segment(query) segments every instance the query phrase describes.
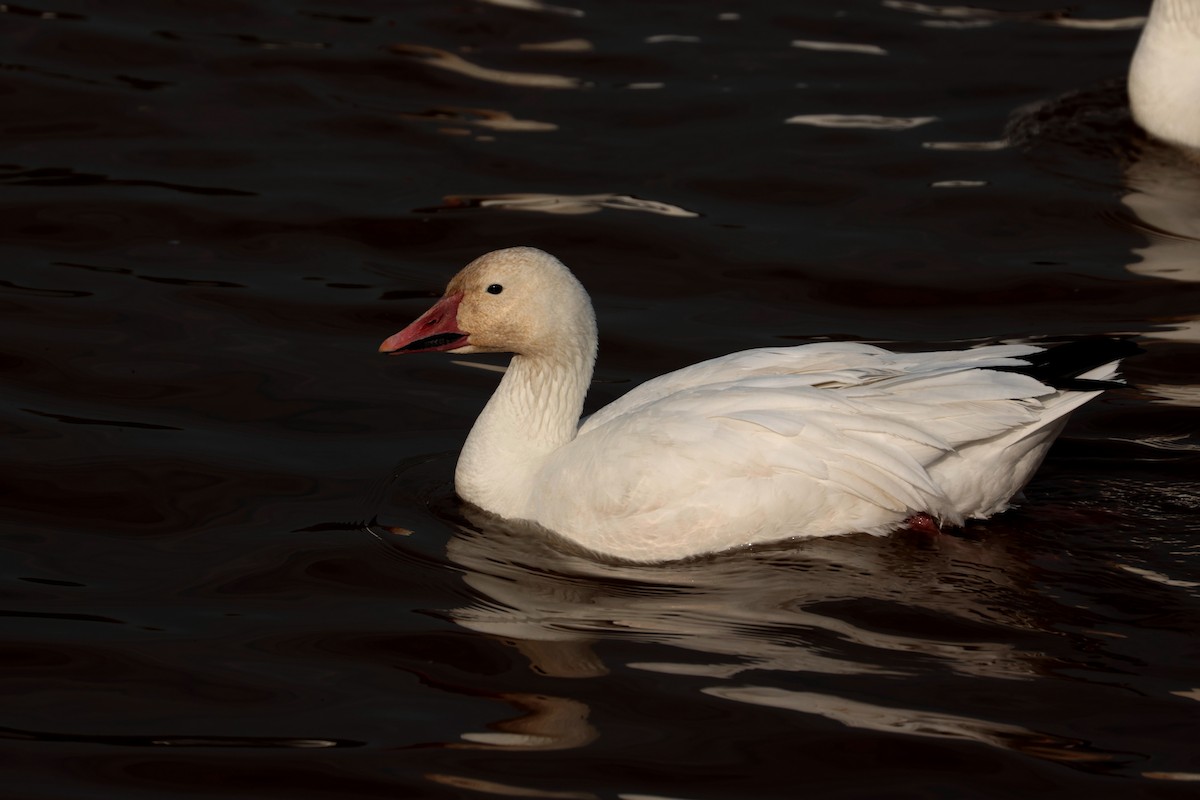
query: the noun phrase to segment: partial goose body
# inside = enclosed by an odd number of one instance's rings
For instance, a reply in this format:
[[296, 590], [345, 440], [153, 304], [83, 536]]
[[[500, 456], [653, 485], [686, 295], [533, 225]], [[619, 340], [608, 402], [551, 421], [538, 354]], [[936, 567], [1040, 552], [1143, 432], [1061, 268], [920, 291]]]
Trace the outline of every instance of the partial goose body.
[[1155, 0], [1131, 63], [1128, 81], [1131, 108], [1135, 121], [1154, 137], [1183, 149], [1195, 158], [1200, 158], [1200, 0]]
[[919, 513], [952, 525], [1002, 512], [1035, 471], [1072, 410], [1096, 396], [1116, 376], [1117, 358], [1136, 347], [1113, 339], [1090, 340], [1049, 350], [1030, 345], [997, 345], [952, 352], [894, 353], [866, 344], [827, 343], [746, 351], [706, 361], [651, 380], [578, 423], [596, 352], [596, 329], [590, 301], [575, 277], [555, 257], [534, 248], [510, 248], [479, 257], [451, 281], [443, 298], [422, 317], [381, 344], [381, 352], [514, 352], [511, 365], [467, 438], [456, 471], [456, 490], [464, 500], [507, 519], [533, 522], [597, 553], [634, 561], [670, 560], [787, 538], [895, 531]]

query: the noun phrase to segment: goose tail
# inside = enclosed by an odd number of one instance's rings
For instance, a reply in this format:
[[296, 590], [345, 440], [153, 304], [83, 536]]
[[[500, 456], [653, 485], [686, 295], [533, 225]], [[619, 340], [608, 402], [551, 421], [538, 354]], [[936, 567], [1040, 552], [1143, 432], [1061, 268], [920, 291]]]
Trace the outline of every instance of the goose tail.
[[1026, 374], [1047, 385], [1063, 391], [1076, 392], [1095, 392], [1126, 385], [1119, 375], [1120, 360], [1145, 351], [1130, 339], [1106, 336], [1090, 336], [1048, 348], [1021, 358], [1027, 365], [996, 368], [1000, 370]]

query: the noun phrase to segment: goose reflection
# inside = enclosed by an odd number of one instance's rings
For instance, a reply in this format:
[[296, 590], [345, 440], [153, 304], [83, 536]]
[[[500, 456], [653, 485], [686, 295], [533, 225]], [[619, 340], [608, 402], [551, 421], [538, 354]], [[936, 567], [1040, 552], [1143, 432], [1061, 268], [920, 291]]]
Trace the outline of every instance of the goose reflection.
[[[1151, 279], [1192, 283], [1200, 282], [1200, 163], [1178, 149], [1159, 142], [1149, 141], [1144, 143], [1136, 157], [1124, 164], [1125, 190], [1120, 201], [1132, 217], [1129, 224], [1143, 235], [1145, 243], [1132, 249], [1132, 260], [1125, 265], [1128, 271]], [[1150, 320], [1154, 326], [1144, 334], [1144, 341], [1175, 342], [1185, 346], [1200, 342], [1200, 317], [1193, 313], [1175, 313]], [[1141, 388], [1163, 404], [1191, 407], [1200, 406], [1200, 388], [1191, 377], [1183, 376], [1183, 383], [1142, 383]]]
[[[1135, 259], [1126, 266], [1131, 272], [1149, 277], [1184, 282], [1200, 282], [1200, 164], [1174, 148], [1148, 141], [1136, 158], [1125, 165], [1124, 178], [1127, 191], [1120, 200], [1136, 219], [1134, 224], [1146, 238], [1146, 244], [1132, 250]], [[1200, 325], [1196, 316], [1162, 322], [1160, 329], [1149, 334], [1156, 338], [1200, 342]]]
[[592, 677], [607, 670], [590, 650], [595, 640], [613, 637], [665, 644], [690, 653], [676, 662], [633, 664], [637, 669], [728, 678], [749, 670], [768, 669], [838, 675], [904, 675], [915, 663], [935, 660], [958, 673], [1020, 679], [1035, 672], [1029, 658], [1007, 642], [906, 635], [872, 627], [868, 620], [853, 620], [817, 608], [847, 601], [885, 611], [915, 606], [936, 619], [949, 618], [974, 632], [999, 631], [1013, 622], [1001, 598], [1011, 593], [1022, 570], [1008, 570], [1004, 550], [947, 537], [937, 549], [917, 547], [910, 541], [847, 536], [748, 550], [657, 567], [603, 562], [519, 525], [465, 508], [469, 521], [447, 545], [449, 559], [464, 569], [463, 580], [479, 594], [476, 602], [451, 613], [458, 625], [514, 641], [540, 673], [561, 677]]
[[[1021, 751], [1042, 758], [1065, 761], [1108, 759], [1080, 742], [1004, 722], [972, 718], [960, 708], [933, 711], [866, 699], [850, 688], [845, 696], [827, 691], [832, 684], [855, 687], [934, 673], [1017, 681], [1033, 680], [1042, 673], [1042, 655], [1019, 646], [1040, 634], [1037, 609], [1029, 604], [1030, 569], [1005, 546], [944, 536], [939, 542], [850, 536], [814, 540], [658, 566], [599, 562], [563, 543], [465, 507], [446, 551], [475, 598], [448, 614], [461, 627], [496, 638], [522, 652], [535, 672], [556, 678], [595, 679], [619, 669], [687, 677], [697, 681], [697, 692], [734, 703], [771, 707], [831, 719], [848, 727], [920, 737], [950, 738]], [[587, 707], [576, 698], [541, 695], [504, 697], [523, 714], [518, 719], [496, 723], [490, 733], [463, 733], [461, 747], [496, 749], [559, 749], [581, 746], [602, 735], [588, 720]], [[613, 639], [652, 645], [655, 660], [618, 660], [600, 655]], [[827, 690], [810, 691], [814, 682]]]

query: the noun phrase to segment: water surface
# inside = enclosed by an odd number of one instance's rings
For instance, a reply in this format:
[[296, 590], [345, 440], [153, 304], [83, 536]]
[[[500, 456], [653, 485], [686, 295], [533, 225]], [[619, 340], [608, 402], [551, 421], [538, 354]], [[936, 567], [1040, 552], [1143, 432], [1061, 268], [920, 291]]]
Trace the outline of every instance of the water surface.
[[[5, 796], [17, 798], [270, 798], [445, 797], [658, 798], [1194, 796], [1200, 773], [1200, 595], [1196, 407], [1200, 400], [1200, 172], [1143, 140], [1128, 119], [1120, 86], [1146, 1], [1082, 0], [1068, 12], [994, 0], [985, 9], [873, 0], [701, 3], [648, 2], [191, 0], [178, 3], [39, 0], [0, 6], [3, 344], [2, 560]], [[1128, 333], [1147, 350], [1125, 368], [1130, 385], [1078, 411], [1017, 510], [937, 542], [845, 536], [655, 568], [599, 564], [476, 517], [452, 496], [453, 458], [497, 377], [458, 358], [379, 358], [375, 346], [422, 311], [458, 267], [485, 251], [522, 243], [558, 254], [593, 293], [603, 340], [590, 411], [660, 372], [745, 347], [848, 338], [904, 348]]]

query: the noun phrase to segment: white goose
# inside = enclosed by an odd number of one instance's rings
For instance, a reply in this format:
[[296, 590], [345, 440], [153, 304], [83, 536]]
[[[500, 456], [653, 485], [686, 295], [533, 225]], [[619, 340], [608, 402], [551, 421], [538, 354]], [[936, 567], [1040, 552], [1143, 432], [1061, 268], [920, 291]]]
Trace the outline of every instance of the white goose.
[[417, 320], [382, 343], [380, 352], [512, 352], [512, 363], [467, 438], [455, 471], [456, 490], [463, 499], [504, 519], [533, 522], [597, 553], [634, 561], [669, 560], [775, 540], [859, 532], [882, 534], [913, 524], [961, 524], [966, 518], [985, 518], [1004, 509], [1032, 475], [1071, 411], [1091, 399], [1115, 377], [1118, 358], [1137, 348], [1113, 339], [1089, 340], [1048, 350], [1029, 345], [995, 345], [964, 351], [903, 354], [851, 342], [750, 350], [706, 361], [648, 381], [580, 423], [580, 417], [598, 346], [595, 319], [587, 292], [559, 259], [534, 248], [518, 247], [487, 253], [452, 278], [441, 300]]
[[1183, 149], [1194, 157], [1200, 158], [1200, 0], [1154, 0], [1149, 17], [1138, 43], [1130, 67], [1128, 82], [1131, 109], [1135, 120], [1154, 137]]

